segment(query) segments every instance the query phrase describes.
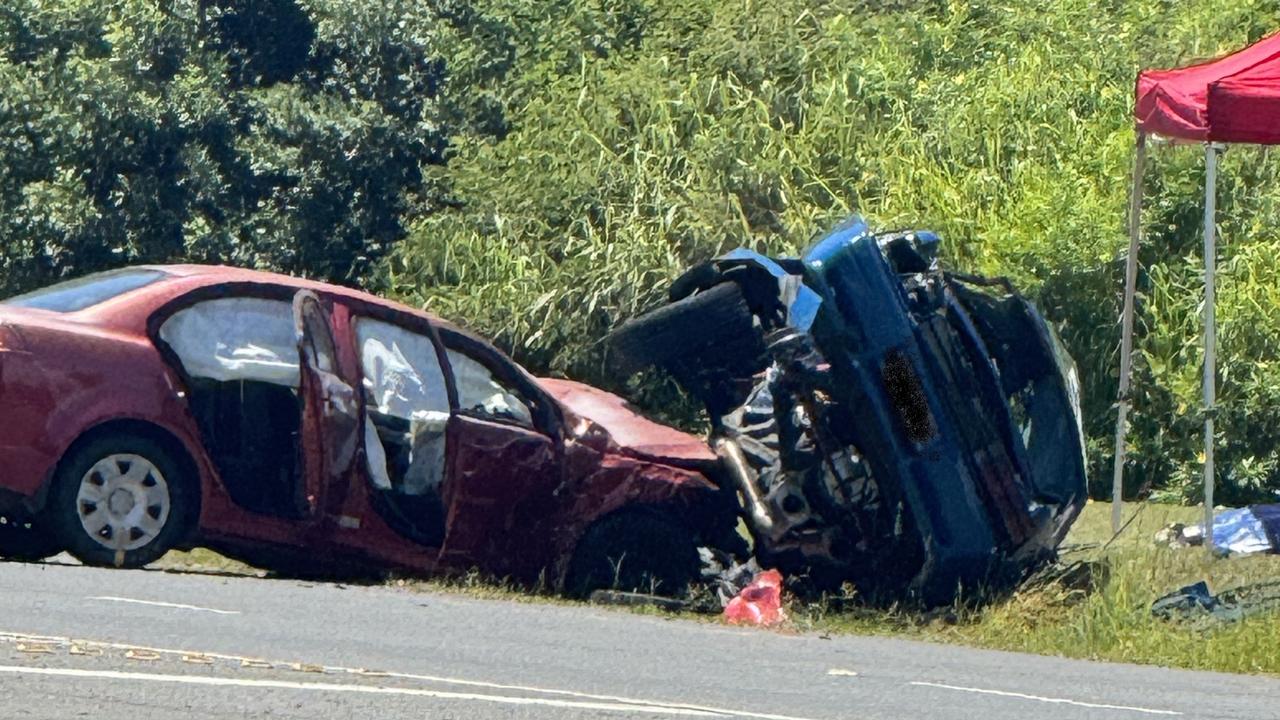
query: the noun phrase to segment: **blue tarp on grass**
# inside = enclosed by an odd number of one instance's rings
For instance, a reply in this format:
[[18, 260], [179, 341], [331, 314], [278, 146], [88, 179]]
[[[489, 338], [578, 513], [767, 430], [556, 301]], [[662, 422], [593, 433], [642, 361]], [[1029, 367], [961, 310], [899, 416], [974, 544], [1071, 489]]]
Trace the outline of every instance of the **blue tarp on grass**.
[[1280, 503], [1269, 505], [1259, 505], [1222, 511], [1215, 516], [1212, 541], [1214, 546], [1234, 554], [1280, 553]]

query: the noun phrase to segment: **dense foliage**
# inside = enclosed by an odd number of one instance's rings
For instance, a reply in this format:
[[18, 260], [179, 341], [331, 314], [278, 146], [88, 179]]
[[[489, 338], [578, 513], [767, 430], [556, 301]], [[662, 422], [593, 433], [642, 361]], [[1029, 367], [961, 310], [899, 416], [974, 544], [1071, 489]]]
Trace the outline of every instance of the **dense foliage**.
[[[1108, 490], [1119, 340], [1119, 304], [1133, 135], [1130, 117], [1134, 76], [1140, 67], [1180, 64], [1243, 46], [1280, 26], [1280, 3], [1272, 1], [1122, 2], [1011, 0], [1002, 4], [946, 1], [654, 0], [487, 0], [484, 12], [517, 29], [518, 62], [498, 89], [512, 126], [503, 142], [461, 137], [446, 173], [464, 209], [420, 219], [388, 265], [395, 290], [496, 335], [529, 363], [609, 384], [598, 339], [611, 325], [657, 301], [665, 282], [683, 267], [738, 245], [793, 254], [848, 212], [862, 212], [883, 228], [928, 226], [944, 234], [948, 264], [959, 269], [1011, 276], [1058, 323], [1082, 370], [1095, 492]], [[1197, 148], [1157, 148], [1151, 163], [1143, 270], [1131, 492], [1161, 487], [1191, 499], [1198, 489], [1201, 153]], [[1276, 473], [1280, 432], [1280, 322], [1275, 285], [1278, 169], [1265, 153], [1241, 147], [1228, 153], [1222, 173], [1221, 411], [1219, 443], [1227, 502], [1280, 486]]]
[[408, 0], [370, 4], [332, 0], [13, 0], [0, 9], [0, 267], [0, 289], [19, 289], [67, 275], [119, 264], [187, 259], [276, 268], [350, 282], [361, 282], [404, 232], [406, 218], [431, 212], [444, 198], [423, 175], [422, 167], [441, 161], [450, 135], [491, 124], [494, 113], [468, 100], [456, 103], [442, 89], [446, 65], [438, 49], [468, 19], [461, 13]]
[[[657, 302], [667, 281], [687, 265], [739, 245], [793, 254], [848, 212], [863, 212], [879, 227], [927, 226], [944, 234], [949, 266], [1011, 277], [1058, 323], [1082, 370], [1095, 489], [1108, 483], [1119, 332], [1117, 317], [1133, 134], [1129, 117], [1134, 76], [1139, 67], [1175, 65], [1234, 49], [1280, 27], [1280, 0], [1009, 0], [1001, 4], [939, 0], [431, 0], [366, 3], [348, 0], [19, 0], [0, 10], [0, 284], [18, 289], [59, 275], [141, 260], [212, 259], [283, 269], [385, 289], [493, 336], [531, 367], [611, 386], [599, 340], [613, 324]], [[1132, 492], [1155, 488], [1194, 500], [1198, 474], [1201, 155], [1195, 147], [1162, 147], [1150, 161], [1135, 397]], [[1221, 172], [1220, 457], [1226, 500], [1243, 500], [1280, 487], [1280, 292], [1277, 288], [1280, 169], [1262, 149], [1232, 148]], [[627, 390], [652, 408], [671, 407], [668, 388], [651, 382]]]

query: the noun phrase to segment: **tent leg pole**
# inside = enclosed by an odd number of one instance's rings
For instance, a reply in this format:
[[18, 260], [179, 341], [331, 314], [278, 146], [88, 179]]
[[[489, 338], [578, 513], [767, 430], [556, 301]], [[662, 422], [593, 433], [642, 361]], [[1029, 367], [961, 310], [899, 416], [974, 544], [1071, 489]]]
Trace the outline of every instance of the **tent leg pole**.
[[1120, 533], [1122, 518], [1122, 502], [1124, 467], [1126, 455], [1127, 417], [1130, 406], [1130, 393], [1135, 295], [1141, 227], [1141, 214], [1144, 185], [1144, 170], [1146, 150], [1145, 133], [1139, 131], [1136, 136], [1131, 203], [1129, 217], [1129, 244], [1126, 262], [1122, 320], [1122, 333], [1113, 472], [1112, 501], [1112, 534]]
[[1206, 146], [1206, 164], [1204, 226], [1205, 295], [1204, 300], [1204, 353], [1203, 387], [1205, 416], [1204, 427], [1204, 528], [1205, 546], [1210, 554], [1214, 554], [1213, 535], [1214, 509], [1214, 422], [1216, 399], [1216, 327], [1215, 304], [1216, 228], [1216, 185], [1218, 146], [1209, 142]]

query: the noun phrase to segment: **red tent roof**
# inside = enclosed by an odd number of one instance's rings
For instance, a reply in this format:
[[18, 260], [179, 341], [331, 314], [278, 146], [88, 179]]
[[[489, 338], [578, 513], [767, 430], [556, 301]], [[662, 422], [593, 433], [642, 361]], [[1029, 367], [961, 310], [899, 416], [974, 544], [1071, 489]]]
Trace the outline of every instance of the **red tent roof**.
[[1137, 80], [1135, 115], [1138, 129], [1150, 133], [1187, 140], [1274, 144], [1280, 144], [1280, 33], [1270, 36], [1236, 53], [1202, 64], [1172, 70], [1147, 70], [1140, 73]]

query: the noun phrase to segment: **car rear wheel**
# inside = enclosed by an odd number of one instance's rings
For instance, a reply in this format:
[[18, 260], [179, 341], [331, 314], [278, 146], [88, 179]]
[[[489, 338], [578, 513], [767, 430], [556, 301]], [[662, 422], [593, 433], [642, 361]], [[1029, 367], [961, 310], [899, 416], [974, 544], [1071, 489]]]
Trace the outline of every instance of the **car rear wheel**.
[[70, 553], [88, 565], [137, 568], [156, 560], [182, 539], [192, 520], [197, 500], [195, 486], [167, 450], [149, 438], [131, 435], [115, 435], [95, 439], [73, 450], [59, 468], [46, 512], [48, 524]]
[[699, 577], [700, 563], [694, 534], [682, 525], [655, 512], [624, 512], [602, 519], [584, 535], [575, 552], [565, 584], [566, 593], [573, 597], [586, 598], [595, 590], [608, 589], [676, 597], [686, 594], [690, 584]]
[[55, 555], [62, 550], [57, 540], [45, 529], [23, 515], [6, 514], [0, 517], [0, 558], [23, 562], [36, 562]]

